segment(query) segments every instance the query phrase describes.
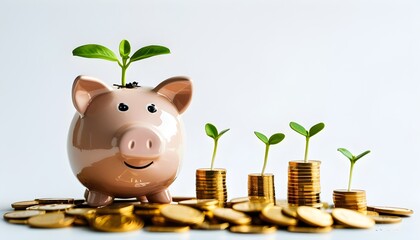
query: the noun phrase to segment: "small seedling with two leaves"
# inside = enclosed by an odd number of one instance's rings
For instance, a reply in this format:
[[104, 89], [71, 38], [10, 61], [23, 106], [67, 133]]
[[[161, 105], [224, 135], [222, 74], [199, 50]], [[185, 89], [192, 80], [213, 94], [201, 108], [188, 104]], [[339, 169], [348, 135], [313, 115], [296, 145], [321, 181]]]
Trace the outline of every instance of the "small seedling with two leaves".
[[130, 57], [131, 48], [130, 43], [126, 40], [121, 40], [119, 47], [119, 53], [121, 57], [121, 62], [117, 57], [115, 53], [106, 47], [96, 44], [89, 44], [80, 46], [76, 48], [72, 51], [73, 55], [86, 58], [93, 58], [106, 60], [110, 61], [114, 61], [118, 63], [122, 70], [121, 83], [121, 87], [126, 87], [126, 71], [130, 64], [137, 61], [151, 57], [164, 54], [169, 54], [170, 50], [164, 46], [152, 45], [143, 47], [138, 50]]
[[260, 132], [254, 131], [254, 134], [264, 143], [266, 147], [265, 148], [264, 162], [261, 174], [261, 176], [263, 176], [266, 168], [268, 157], [269, 149], [271, 145], [274, 145], [280, 143], [285, 137], [286, 136], [282, 133], [276, 133], [274, 134], [269, 138]]
[[208, 122], [205, 126], [205, 128], [206, 134], [214, 140], [214, 145], [212, 158], [211, 163], [211, 168], [209, 169], [213, 170], [214, 166], [214, 163], [216, 155], [218, 145], [218, 141], [223, 134], [224, 134], [231, 129], [227, 129], [223, 130], [219, 133], [217, 129], [213, 124], [209, 123]]
[[311, 127], [309, 131], [299, 124], [295, 122], [290, 122], [289, 126], [295, 131], [300, 134], [304, 136], [305, 136], [306, 140], [305, 149], [304, 162], [307, 163], [308, 161], [308, 155], [309, 141], [311, 137], [312, 137], [324, 129], [325, 125], [323, 122], [316, 124], [315, 125]]
[[348, 187], [348, 191], [352, 190], [351, 189], [352, 176], [353, 172], [353, 168], [356, 162], [361, 158], [371, 152], [368, 150], [356, 156], [354, 156], [351, 152], [344, 148], [338, 148], [337, 150], [340, 152], [350, 160], [350, 169]]

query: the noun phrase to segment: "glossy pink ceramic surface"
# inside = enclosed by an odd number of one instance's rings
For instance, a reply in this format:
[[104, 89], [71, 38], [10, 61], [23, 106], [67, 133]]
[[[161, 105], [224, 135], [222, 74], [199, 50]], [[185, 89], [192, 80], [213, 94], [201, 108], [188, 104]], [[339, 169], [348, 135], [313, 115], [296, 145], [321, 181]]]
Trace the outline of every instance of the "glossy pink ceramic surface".
[[192, 86], [190, 80], [184, 77], [175, 77], [164, 81], [153, 89], [144, 87], [112, 89], [100, 81], [91, 77], [79, 76], [74, 82], [72, 91], [73, 103], [77, 111], [71, 124], [68, 141], [68, 153], [71, 166], [74, 173], [80, 182], [87, 188], [86, 196], [88, 204], [92, 206], [102, 206], [110, 204], [115, 197], [122, 198], [136, 197], [140, 200], [146, 198], [150, 202], [168, 203], [172, 200], [167, 188], [175, 179], [178, 173], [182, 156], [183, 142], [183, 130], [179, 115], [184, 112], [190, 103], [192, 92]]

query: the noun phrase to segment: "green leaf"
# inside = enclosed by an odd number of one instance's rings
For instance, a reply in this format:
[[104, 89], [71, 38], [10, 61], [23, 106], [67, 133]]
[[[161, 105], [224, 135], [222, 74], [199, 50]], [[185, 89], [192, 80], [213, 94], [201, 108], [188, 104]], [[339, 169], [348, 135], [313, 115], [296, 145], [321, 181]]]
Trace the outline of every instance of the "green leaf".
[[154, 45], [150, 45], [142, 48], [138, 50], [131, 56], [130, 61], [130, 62], [134, 62], [139, 60], [155, 56], [157, 55], [168, 54], [170, 53], [170, 50], [167, 48], [163, 46]]
[[212, 138], [216, 140], [218, 136], [218, 132], [216, 127], [212, 124], [211, 123], [207, 123], [205, 126], [205, 130], [207, 135]]
[[225, 133], [231, 129], [226, 129], [224, 130], [223, 130], [218, 134], [217, 139], [218, 139]]
[[88, 58], [97, 58], [112, 61], [118, 61], [118, 60], [115, 54], [109, 49], [101, 45], [95, 44], [88, 44], [86, 45], [80, 46], [76, 48], [72, 51], [73, 55], [76, 56]]
[[371, 152], [369, 151], [371, 150], [368, 150], [364, 152], [355, 157], [354, 160], [355, 162], [361, 158]]
[[119, 47], [119, 52], [121, 57], [127, 59], [130, 53], [131, 49], [130, 43], [126, 40], [125, 39], [121, 41]]
[[338, 148], [337, 150], [343, 154], [345, 156], [351, 161], [353, 161], [354, 157], [352, 153], [346, 149], [344, 148]]
[[259, 132], [255, 131], [254, 132], [254, 133], [260, 140], [266, 144], [269, 144], [269, 141], [267, 137], [263, 134]]
[[308, 132], [304, 127], [299, 124], [295, 122], [290, 122], [289, 126], [295, 131], [300, 134], [306, 137], [308, 137]]
[[325, 124], [321, 122], [322, 123], [319, 123], [311, 127], [309, 131], [309, 137], [311, 137], [315, 135], [320, 132], [320, 131], [324, 129], [325, 125]]
[[281, 142], [285, 137], [285, 135], [281, 133], [278, 133], [274, 134], [269, 138], [268, 143], [271, 145], [277, 144]]

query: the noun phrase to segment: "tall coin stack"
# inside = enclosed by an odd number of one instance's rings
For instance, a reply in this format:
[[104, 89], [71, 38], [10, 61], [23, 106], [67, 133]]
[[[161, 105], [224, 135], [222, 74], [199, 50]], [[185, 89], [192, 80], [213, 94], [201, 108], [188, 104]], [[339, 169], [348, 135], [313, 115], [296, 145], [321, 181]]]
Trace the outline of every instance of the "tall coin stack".
[[334, 190], [333, 193], [333, 198], [334, 204], [336, 208], [345, 208], [354, 210], [358, 211], [362, 213], [366, 213], [367, 211], [367, 207], [366, 194], [364, 190], [353, 190], [349, 191], [342, 189], [338, 189], [340, 190]]
[[275, 194], [274, 179], [274, 175], [272, 174], [263, 174], [265, 175], [257, 174], [249, 174], [248, 177], [248, 196], [251, 201], [253, 200], [264, 201], [272, 203], [276, 202]]
[[219, 207], [223, 207], [227, 201], [226, 175], [226, 169], [214, 169], [212, 170], [208, 168], [196, 169], [196, 195], [197, 199], [214, 199], [218, 200]]
[[290, 161], [288, 171], [288, 203], [291, 204], [308, 206], [320, 208], [322, 205], [320, 198], [321, 189], [320, 182], [320, 161], [311, 160], [306, 163], [303, 161]]

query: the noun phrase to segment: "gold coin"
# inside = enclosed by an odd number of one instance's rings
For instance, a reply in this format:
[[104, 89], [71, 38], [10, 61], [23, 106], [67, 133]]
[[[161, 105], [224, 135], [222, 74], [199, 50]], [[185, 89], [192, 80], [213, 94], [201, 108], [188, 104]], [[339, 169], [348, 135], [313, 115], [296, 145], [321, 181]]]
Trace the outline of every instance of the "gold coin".
[[118, 203], [114, 204], [100, 208], [97, 209], [96, 213], [99, 214], [117, 214], [130, 215], [132, 214], [134, 209], [134, 205], [129, 203]]
[[295, 218], [291, 218], [282, 214], [282, 208], [277, 206], [266, 206], [262, 211], [260, 215], [261, 219], [272, 224], [283, 226], [288, 226], [297, 225], [297, 221]]
[[404, 216], [408, 216], [412, 215], [414, 211], [410, 209], [397, 207], [376, 206], [367, 206], [368, 210], [373, 211], [384, 214], [391, 215]]
[[277, 228], [273, 226], [269, 226], [251, 225], [239, 225], [237, 226], [233, 226], [229, 228], [229, 232], [230, 231], [234, 233], [259, 234], [265, 233], [264, 234], [270, 233], [274, 233], [277, 229]]
[[249, 201], [249, 197], [237, 197], [239, 198], [234, 198], [229, 201], [230, 203], [234, 204], [243, 202], [247, 202]]
[[190, 227], [188, 226], [150, 226], [145, 228], [145, 230], [149, 232], [175, 232], [180, 233], [189, 231]]
[[385, 224], [400, 223], [402, 220], [402, 218], [398, 216], [391, 216], [383, 215], [380, 215], [376, 216], [370, 216], [375, 222], [376, 223], [381, 224]]
[[151, 219], [153, 225], [156, 226], [166, 226], [167, 224], [167, 222], [165, 218], [159, 215], [155, 216], [154, 215]]
[[138, 209], [145, 209], [143, 210], [152, 209], [160, 209], [166, 205], [167, 204], [155, 203], [137, 203], [132, 205], [135, 207], [133, 208]]
[[22, 201], [16, 202], [11, 204], [12, 208], [14, 208], [16, 210], [24, 210], [28, 207], [36, 205], [40, 204], [38, 203], [40, 202], [33, 200], [29, 200], [31, 201]]
[[172, 205], [167, 205], [161, 209], [161, 215], [171, 221], [188, 225], [200, 224], [204, 221], [205, 215], [200, 211], [191, 207], [183, 205], [174, 205], [170, 204]]
[[369, 216], [379, 216], [379, 213], [378, 213], [374, 211], [366, 211], [366, 215]]
[[252, 213], [261, 212], [263, 208], [267, 206], [270, 203], [264, 202], [257, 202], [251, 201], [253, 202], [246, 202], [234, 204], [232, 207], [235, 210], [242, 212], [248, 213]]
[[36, 205], [38, 206], [38, 210], [51, 211], [63, 211], [74, 207], [76, 205], [72, 204], [49, 204], [47, 205]]
[[214, 205], [218, 204], [218, 200], [214, 199], [192, 199], [188, 200], [180, 201], [178, 204], [190, 206], [205, 206]]
[[363, 214], [356, 211], [342, 208], [336, 208], [332, 211], [332, 215], [335, 220], [341, 224], [349, 227], [356, 228], [370, 228], [374, 226], [375, 225], [375, 221], [371, 218]]
[[15, 224], [20, 224], [24, 225], [28, 224], [28, 220], [26, 219], [11, 219], [7, 220], [8, 223]]
[[177, 202], [185, 200], [196, 199], [196, 197], [192, 197], [180, 196], [173, 196], [172, 198], [172, 202]]
[[52, 213], [48, 213], [40, 215], [35, 216], [28, 219], [28, 223], [31, 227], [42, 228], [61, 228], [70, 226], [74, 221], [75, 217], [66, 217], [64, 213], [60, 212], [54, 212]]
[[160, 214], [160, 210], [158, 209], [137, 209], [139, 210], [135, 210], [134, 213], [140, 217], [147, 217], [145, 218], [156, 216]]
[[39, 198], [34, 200], [40, 203], [38, 204], [71, 204], [75, 201], [74, 200], [73, 198]]
[[320, 165], [321, 163], [321, 161], [317, 160], [310, 160], [306, 162], [302, 160], [292, 160], [294, 161], [289, 161], [289, 165], [295, 166], [293, 165], [300, 166], [302, 165], [305, 166]]
[[64, 212], [68, 215], [73, 216], [83, 216], [83, 217], [88, 214], [94, 214], [96, 211], [96, 209], [92, 208], [70, 208], [72, 209], [68, 209]]
[[37, 210], [18, 210], [16, 211], [8, 212], [3, 215], [4, 219], [8, 220], [13, 219], [27, 219], [31, 217], [43, 214], [45, 214], [45, 211]]
[[297, 218], [297, 207], [287, 206], [289, 207], [285, 207], [281, 209], [282, 213], [287, 216], [293, 218]]
[[133, 215], [127, 216], [129, 215], [109, 214], [107, 215], [101, 215], [96, 217], [93, 222], [92, 225], [96, 230], [108, 232], [123, 232], [132, 231], [140, 229], [144, 226], [144, 222], [140, 219]]
[[222, 223], [211, 223], [207, 221], [205, 221], [201, 224], [193, 227], [196, 229], [205, 230], [224, 230], [228, 228], [229, 227], [229, 223], [226, 222]]
[[333, 220], [330, 214], [324, 212], [318, 209], [311, 207], [305, 206], [301, 206], [297, 208], [297, 215], [298, 219], [312, 226], [319, 227], [327, 227], [332, 225], [333, 224]]
[[326, 233], [331, 231], [332, 229], [332, 227], [331, 226], [325, 227], [312, 227], [294, 226], [289, 226], [287, 230], [291, 232], [306, 233]]
[[233, 224], [242, 225], [251, 223], [251, 217], [242, 212], [234, 210], [235, 209], [225, 208], [217, 208], [213, 210], [213, 215], [218, 219], [224, 221], [226, 221]]

